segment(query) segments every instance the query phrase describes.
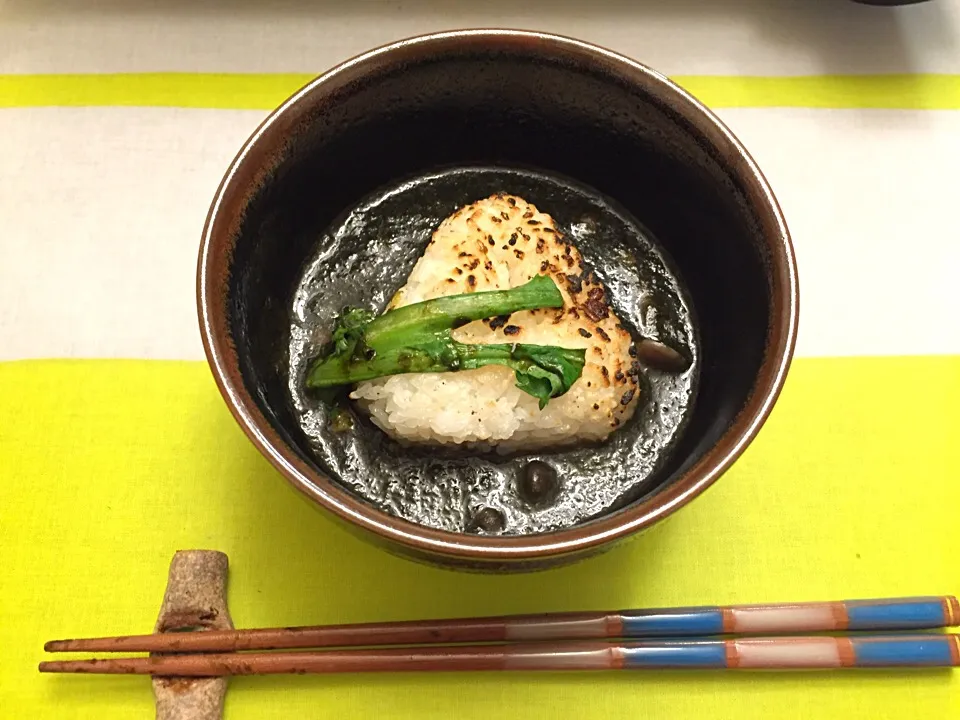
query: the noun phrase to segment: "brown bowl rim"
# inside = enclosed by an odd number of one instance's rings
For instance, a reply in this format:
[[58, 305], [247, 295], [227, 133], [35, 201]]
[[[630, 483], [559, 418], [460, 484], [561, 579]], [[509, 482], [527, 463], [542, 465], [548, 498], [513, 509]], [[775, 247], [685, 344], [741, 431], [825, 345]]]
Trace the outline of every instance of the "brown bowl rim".
[[[667, 77], [630, 58], [588, 42], [544, 32], [490, 28], [429, 33], [390, 43], [351, 58], [313, 79], [273, 111], [250, 136], [229, 166], [216, 192], [204, 226], [197, 270], [198, 313], [204, 350], [220, 392], [243, 431], [265, 457], [298, 490], [341, 519], [412, 550], [449, 557], [487, 562], [549, 559], [591, 551], [644, 529], [676, 511], [706, 490], [738, 459], [766, 421], [783, 387], [795, 346], [799, 316], [798, 278], [793, 246], [781, 209], [764, 175], [742, 144], [714, 113]], [[522, 44], [534, 42], [550, 50], [579, 54], [615, 67], [618, 73], [669, 107], [699, 131], [719, 150], [726, 165], [735, 173], [758, 216], [762, 236], [768, 239], [773, 283], [771, 315], [773, 321], [762, 366], [748, 401], [722, 437], [690, 468], [661, 491], [616, 512], [581, 525], [549, 533], [514, 536], [481, 536], [455, 533], [418, 525], [372, 507], [326, 476], [313, 470], [282, 440], [263, 415], [243, 383], [226, 318], [216, 314], [226, 306], [223, 291], [232, 250], [231, 233], [218, 234], [220, 209], [231, 183], [251, 149], [283, 117], [314, 92], [343, 75], [406, 50], [432, 44], [441, 49], [452, 43], [491, 41]]]

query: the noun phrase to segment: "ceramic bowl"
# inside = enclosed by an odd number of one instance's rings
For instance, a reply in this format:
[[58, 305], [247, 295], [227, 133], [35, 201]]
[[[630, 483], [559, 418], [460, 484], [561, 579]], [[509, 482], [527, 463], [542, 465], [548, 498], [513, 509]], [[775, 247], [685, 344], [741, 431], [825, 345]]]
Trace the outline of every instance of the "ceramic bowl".
[[[778, 397], [791, 359], [799, 316], [797, 274], [787, 226], [767, 181], [740, 142], [706, 107], [663, 76], [633, 60], [576, 40], [529, 31], [467, 30], [419, 37], [382, 47], [348, 61], [315, 79], [276, 109], [251, 136], [228, 169], [212, 203], [201, 243], [198, 273], [199, 317], [207, 358], [226, 403], [248, 437], [291, 484], [346, 526], [400, 554], [453, 567], [496, 571], [541, 568], [597, 553], [665, 518], [698, 496], [726, 471], [756, 435]], [[699, 393], [692, 416], [655, 488], [624, 508], [563, 531], [517, 537], [458, 534], [413, 524], [376, 509], [325, 475], [299, 432], [286, 389], [291, 294], [320, 234], [337, 216], [373, 190], [399, 178], [458, 164], [501, 164], [536, 167], [569, 176], [615, 200], [652, 231], [672, 257], [688, 287], [700, 325], [702, 362]]]

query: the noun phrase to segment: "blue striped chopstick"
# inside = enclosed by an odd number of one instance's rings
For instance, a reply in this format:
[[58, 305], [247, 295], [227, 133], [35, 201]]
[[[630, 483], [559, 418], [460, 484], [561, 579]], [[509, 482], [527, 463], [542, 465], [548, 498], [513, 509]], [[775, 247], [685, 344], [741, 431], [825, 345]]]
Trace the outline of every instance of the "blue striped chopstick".
[[735, 639], [708, 639], [665, 640], [615, 644], [595, 640], [471, 646], [443, 646], [334, 650], [322, 652], [238, 653], [175, 655], [43, 662], [39, 668], [41, 672], [132, 674], [191, 677], [261, 674], [315, 674], [357, 672], [441, 671], [529, 671], [691, 669], [772, 670], [909, 667], [952, 667], [960, 664], [960, 635], [923, 635], [839, 637], [778, 637]]
[[705, 636], [727, 634], [751, 635], [799, 632], [832, 632], [895, 629], [899, 630], [950, 627], [960, 623], [960, 604], [955, 596], [944, 596], [779, 604], [768, 604], [630, 611], [620, 613], [621, 637]]
[[889, 599], [637, 610], [614, 612], [565, 613], [519, 616], [235, 630], [125, 636], [51, 641], [44, 646], [50, 652], [221, 652], [308, 648], [497, 642], [511, 642], [583, 639], [630, 639], [650, 637], [705, 637], [728, 634], [757, 635], [823, 632], [913, 630], [949, 627], [960, 624], [960, 605], [954, 596]]
[[951, 634], [931, 635], [825, 637], [777, 637], [707, 640], [685, 640], [627, 644], [622, 649], [624, 669], [658, 668], [771, 669], [821, 669], [899, 667], [951, 667], [960, 665], [960, 636]]

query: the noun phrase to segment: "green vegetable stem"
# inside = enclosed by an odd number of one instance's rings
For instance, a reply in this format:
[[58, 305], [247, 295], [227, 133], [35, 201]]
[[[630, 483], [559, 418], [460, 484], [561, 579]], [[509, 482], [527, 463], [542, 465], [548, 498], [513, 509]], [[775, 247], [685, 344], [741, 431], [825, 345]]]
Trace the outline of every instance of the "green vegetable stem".
[[472, 293], [436, 298], [389, 311], [379, 317], [364, 309], [346, 308], [338, 318], [330, 343], [308, 372], [306, 385], [314, 389], [334, 388], [380, 377], [406, 373], [451, 372], [500, 364], [514, 370], [517, 387], [538, 399], [541, 410], [552, 397], [562, 396], [581, 375], [585, 359], [585, 350], [518, 343], [512, 344], [464, 344], [453, 339], [452, 330], [471, 321], [505, 315], [524, 310], [563, 307], [563, 298], [555, 283], [547, 276], [537, 276], [524, 285], [510, 290]]

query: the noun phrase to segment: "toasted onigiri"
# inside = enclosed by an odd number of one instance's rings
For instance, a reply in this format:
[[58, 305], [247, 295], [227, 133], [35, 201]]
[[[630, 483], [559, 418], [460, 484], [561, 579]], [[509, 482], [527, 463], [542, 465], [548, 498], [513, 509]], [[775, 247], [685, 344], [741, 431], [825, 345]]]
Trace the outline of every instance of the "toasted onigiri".
[[551, 217], [517, 196], [498, 194], [462, 208], [442, 222], [404, 285], [390, 302], [390, 309], [446, 295], [514, 288], [540, 274], [549, 275], [557, 284], [565, 300], [564, 308], [523, 311], [504, 317], [471, 322], [454, 331], [453, 338], [464, 343], [524, 343], [586, 349], [586, 357], [582, 375], [564, 395], [552, 399], [541, 411], [537, 399], [516, 387], [513, 370], [499, 365], [457, 372], [406, 374], [359, 382], [351, 395], [383, 431], [400, 440], [413, 443], [490, 445], [502, 450], [534, 449], [604, 439], [634, 414], [640, 397], [632, 338], [609, 307], [605, 289], [592, 274], [585, 274], [580, 252], [564, 239]]

